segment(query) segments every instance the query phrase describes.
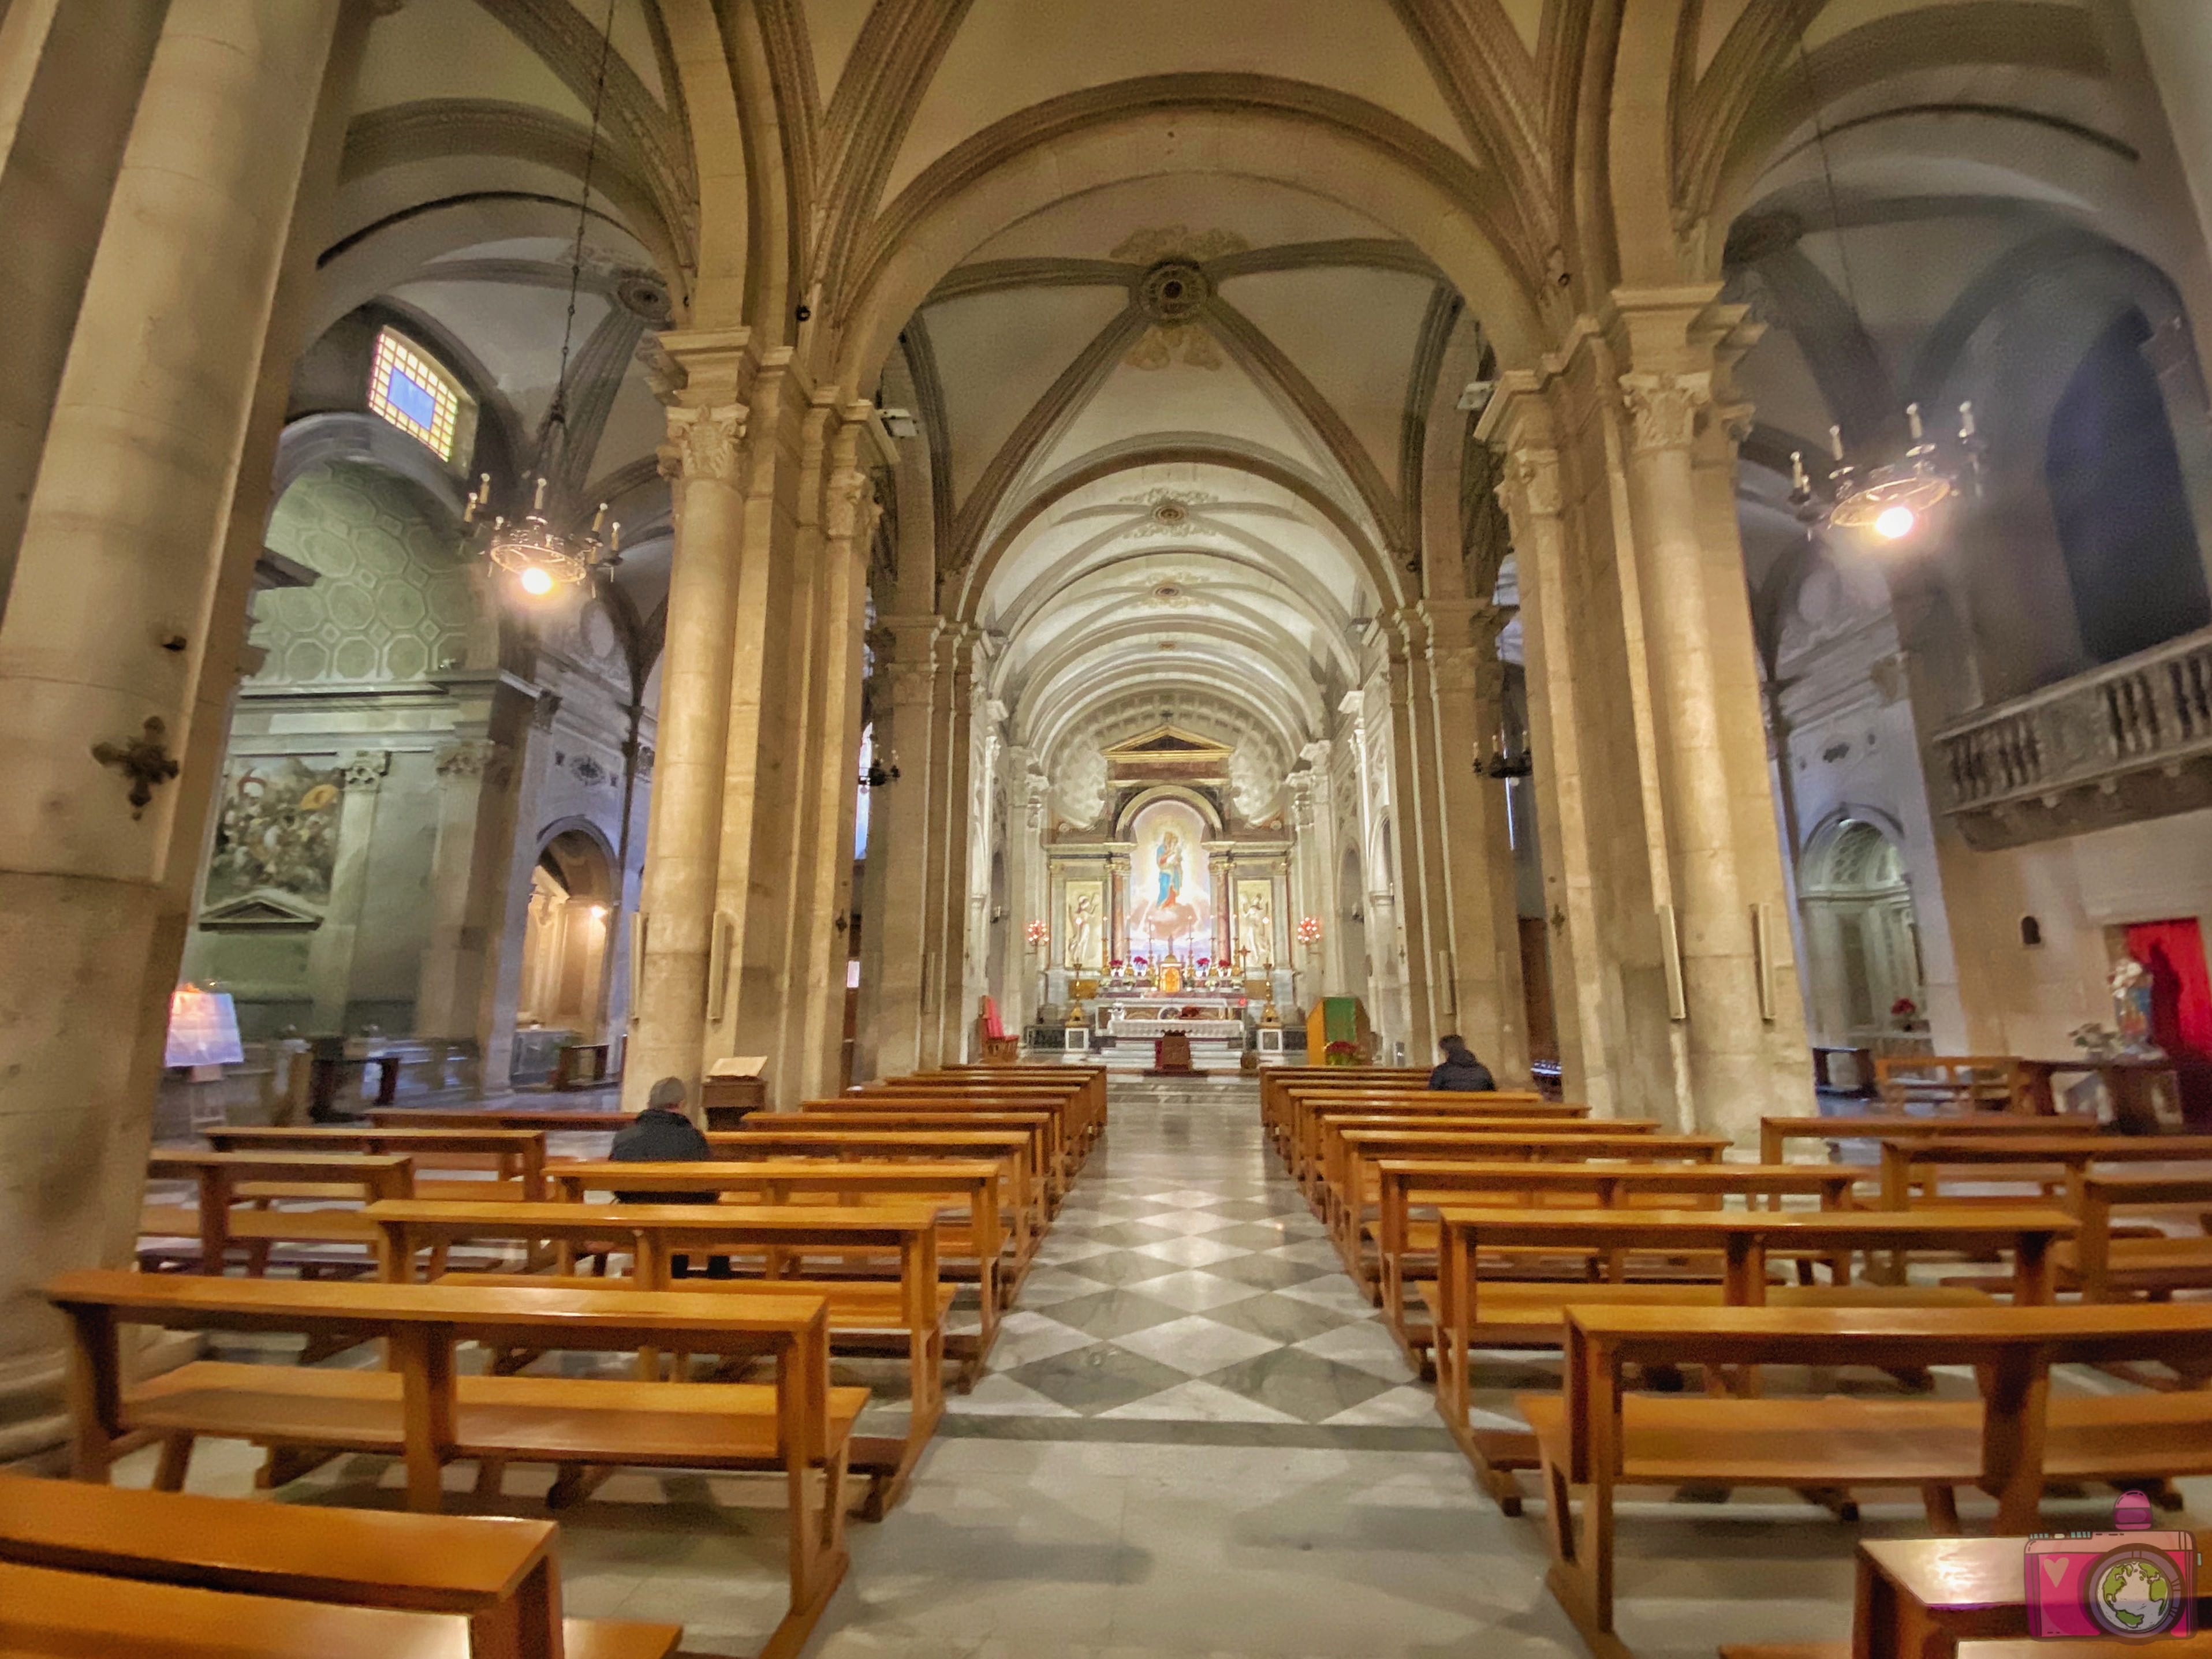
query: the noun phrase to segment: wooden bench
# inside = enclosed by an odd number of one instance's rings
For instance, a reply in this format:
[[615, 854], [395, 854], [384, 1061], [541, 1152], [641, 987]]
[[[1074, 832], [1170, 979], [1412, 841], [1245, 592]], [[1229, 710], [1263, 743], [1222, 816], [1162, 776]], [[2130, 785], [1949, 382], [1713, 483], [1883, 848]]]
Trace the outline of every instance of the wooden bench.
[[1104, 1131], [1108, 1112], [1104, 1069], [1055, 1067], [1010, 1069], [1001, 1067], [969, 1069], [872, 1081], [847, 1092], [847, 1100], [884, 1095], [925, 1095], [948, 1099], [1044, 1101], [1068, 1109], [1077, 1135], [1077, 1157], [1085, 1157]]
[[967, 1124], [982, 1129], [1041, 1122], [1039, 1156], [1055, 1205], [1077, 1178], [1085, 1158], [1085, 1126], [1077, 1099], [1042, 1095], [1000, 1097], [971, 1096], [957, 1093], [915, 1093], [890, 1092], [850, 1095], [801, 1103], [799, 1111], [809, 1120], [830, 1124], [885, 1125], [895, 1120], [911, 1118], [925, 1126]]
[[[1472, 1350], [1498, 1348], [1557, 1348], [1563, 1343], [1570, 1309], [1599, 1305], [1686, 1310], [1722, 1306], [1913, 1308], [1987, 1305], [1979, 1290], [1924, 1286], [1889, 1287], [1850, 1281], [1847, 1265], [1853, 1254], [1873, 1250], [2005, 1249], [2014, 1253], [2013, 1300], [2019, 1306], [2051, 1301], [2052, 1245], [2075, 1231], [2073, 1218], [2054, 1210], [1993, 1211], [1942, 1217], [1866, 1211], [1676, 1211], [1484, 1209], [1445, 1207], [1441, 1212], [1437, 1281], [1415, 1287], [1432, 1323], [1438, 1412], [1475, 1466], [1479, 1480], [1508, 1513], [1518, 1513], [1520, 1495], [1514, 1471], [1535, 1467], [1534, 1440], [1519, 1431], [1477, 1429], [1472, 1426]], [[1581, 1252], [1607, 1275], [1601, 1282], [1482, 1282], [1478, 1254], [1485, 1245]], [[1631, 1284], [1620, 1276], [1620, 1259], [1632, 1249], [1680, 1254], [1718, 1251], [1723, 1258], [1719, 1284]], [[1845, 1262], [1846, 1275], [1825, 1286], [1769, 1286], [1769, 1258], [1786, 1250]], [[1756, 1393], [1759, 1380], [1747, 1376], [1741, 1387]]]
[[[172, 1492], [182, 1485], [196, 1437], [238, 1438], [268, 1448], [387, 1454], [404, 1460], [409, 1507], [434, 1514], [442, 1506], [442, 1468], [458, 1458], [495, 1469], [511, 1461], [556, 1463], [563, 1471], [547, 1502], [557, 1505], [586, 1487], [594, 1468], [628, 1466], [773, 1472], [784, 1475], [790, 1524], [790, 1607], [763, 1652], [773, 1659], [795, 1656], [846, 1570], [843, 1486], [849, 1439], [867, 1390], [830, 1388], [826, 1305], [820, 1297], [726, 1295], [574, 1287], [489, 1287], [198, 1278], [91, 1269], [63, 1275], [46, 1292], [70, 1323], [74, 1475], [104, 1482], [121, 1446], [153, 1438], [165, 1446], [156, 1484]], [[392, 1370], [361, 1371], [197, 1361], [125, 1390], [118, 1329], [127, 1323], [185, 1330], [248, 1330], [386, 1341]], [[455, 1349], [465, 1341], [497, 1348], [675, 1349], [737, 1356], [774, 1356], [774, 1385], [658, 1383], [459, 1374]]]
[[1385, 1088], [1425, 1089], [1429, 1072], [1425, 1069], [1412, 1068], [1299, 1066], [1264, 1067], [1260, 1074], [1262, 1125], [1271, 1133], [1279, 1131], [1291, 1090], [1297, 1088]]
[[566, 1202], [584, 1202], [595, 1192], [714, 1193], [739, 1202], [778, 1205], [802, 1199], [848, 1205], [933, 1196], [961, 1209], [964, 1219], [953, 1222], [940, 1214], [937, 1240], [940, 1275], [948, 1279], [971, 1279], [978, 1285], [981, 1326], [976, 1335], [949, 1335], [946, 1352], [963, 1361], [963, 1390], [972, 1385], [995, 1339], [1001, 1308], [1001, 1262], [1008, 1242], [999, 1205], [1001, 1166], [983, 1159], [842, 1165], [777, 1160], [658, 1163], [563, 1162], [551, 1168], [556, 1196]]
[[2123, 1163], [2212, 1163], [2212, 1135], [2125, 1136], [2108, 1135], [2046, 1135], [1985, 1139], [1942, 1137], [1884, 1141], [1881, 1150], [1880, 1201], [1885, 1208], [1903, 1208], [1913, 1204], [1990, 1202], [1988, 1198], [1945, 1196], [1941, 1187], [1946, 1168], [1972, 1168], [1977, 1179], [2050, 1184], [2056, 1177], [2037, 1171], [2040, 1166], [2062, 1172], [2069, 1206], [2078, 1206], [2082, 1180], [2093, 1164]]
[[[1954, 1488], [1977, 1486], [1998, 1499], [1998, 1530], [2020, 1535], [2034, 1530], [2045, 1480], [2137, 1482], [2148, 1471], [2177, 1477], [2212, 1470], [2212, 1415], [2202, 1394], [2053, 1396], [2049, 1376], [2054, 1364], [2151, 1359], [2212, 1363], [2212, 1307], [2075, 1305], [1875, 1309], [1572, 1307], [1567, 1312], [1566, 1391], [1518, 1397], [1540, 1445], [1553, 1565], [1547, 1581], [1595, 1653], [1613, 1659], [1629, 1651], [1614, 1633], [1614, 1499], [1620, 1486], [1710, 1485], [1826, 1490], [1880, 1486], [1919, 1488], [1937, 1527], [1955, 1531]], [[1978, 1402], [1844, 1397], [1771, 1399], [1629, 1394], [1625, 1383], [1634, 1368], [1665, 1364], [1975, 1368]]]
[[1310, 1176], [1318, 1153], [1314, 1118], [1322, 1113], [1340, 1116], [1388, 1116], [1410, 1113], [1532, 1122], [1577, 1123], [1588, 1119], [1589, 1108], [1583, 1105], [1547, 1102], [1533, 1095], [1516, 1093], [1455, 1093], [1421, 1090], [1372, 1093], [1348, 1091], [1299, 1091], [1293, 1092], [1287, 1101], [1277, 1149], [1292, 1175], [1303, 1180]]
[[[2079, 1233], [2057, 1256], [2059, 1286], [2094, 1302], [2117, 1301], [2143, 1296], [2162, 1299], [2179, 1290], [2212, 1289], [2212, 1171], [2201, 1175], [2082, 1175], [2073, 1208], [2081, 1224]], [[2128, 1236], [2114, 1214], [2143, 1209], [2186, 1214], [2197, 1226], [2195, 1233]]]
[[1443, 1158], [1492, 1161], [1579, 1162], [1604, 1159], [1644, 1162], [1719, 1163], [1730, 1143], [1723, 1137], [1662, 1135], [1652, 1134], [1490, 1134], [1455, 1130], [1360, 1129], [1334, 1131], [1334, 1162], [1326, 1186], [1324, 1214], [1349, 1275], [1372, 1299], [1381, 1295], [1376, 1268], [1364, 1258], [1359, 1244], [1368, 1219], [1379, 1204], [1379, 1184], [1372, 1166], [1383, 1159]]
[[721, 1160], [810, 1158], [852, 1162], [938, 1161], [988, 1158], [1002, 1163], [1008, 1177], [1001, 1190], [1001, 1212], [1012, 1231], [1017, 1270], [1024, 1272], [1048, 1224], [1042, 1184], [1031, 1158], [1032, 1136], [1018, 1131], [812, 1129], [797, 1114], [766, 1114], [744, 1130], [707, 1136], [710, 1150]]
[[1770, 1117], [1760, 1119], [1760, 1162], [1784, 1162], [1790, 1141], [1819, 1140], [1832, 1143], [1852, 1140], [1879, 1140], [1898, 1138], [2020, 1136], [2076, 1130], [2094, 1132], [2094, 1120], [2083, 1117], [2027, 1117], [2006, 1114], [1967, 1115], [1954, 1112], [1920, 1116], [1885, 1113], [1848, 1117]]
[[1649, 1120], [1587, 1120], [1572, 1114], [1582, 1108], [1544, 1113], [1521, 1107], [1510, 1111], [1485, 1105], [1450, 1105], [1450, 1096], [1440, 1095], [1396, 1101], [1371, 1101], [1348, 1105], [1332, 1100], [1297, 1100], [1287, 1166], [1310, 1200], [1315, 1196], [1327, 1168], [1329, 1135], [1340, 1128], [1431, 1125], [1455, 1125], [1487, 1132], [1571, 1133], [1633, 1133], [1656, 1130], [1656, 1123]]
[[379, 1128], [453, 1129], [504, 1129], [550, 1133], [616, 1133], [636, 1122], [636, 1114], [624, 1111], [487, 1107], [455, 1109], [413, 1107], [376, 1109], [368, 1114], [372, 1124]]
[[1383, 1314], [1416, 1365], [1425, 1370], [1431, 1335], [1427, 1324], [1410, 1322], [1405, 1305], [1408, 1285], [1433, 1275], [1440, 1224], [1415, 1219], [1416, 1209], [1440, 1210], [1444, 1206], [1498, 1208], [1512, 1202], [1609, 1209], [1623, 1206], [1719, 1209], [1729, 1198], [1796, 1197], [1814, 1199], [1822, 1211], [1846, 1208], [1857, 1178], [1856, 1172], [1831, 1166], [1606, 1163], [1551, 1164], [1437, 1159], [1384, 1159], [1376, 1166], [1378, 1214], [1373, 1228]]
[[[141, 1250], [141, 1261], [149, 1268], [191, 1267], [204, 1275], [224, 1274], [234, 1248], [244, 1249], [246, 1272], [258, 1278], [270, 1263], [272, 1246], [281, 1243], [360, 1246], [358, 1261], [301, 1259], [292, 1263], [305, 1272], [371, 1270], [375, 1232], [362, 1216], [358, 1204], [413, 1196], [413, 1165], [406, 1156], [333, 1153], [234, 1152], [155, 1152], [148, 1161], [149, 1178], [191, 1180], [198, 1189], [193, 1207], [144, 1206], [140, 1219], [141, 1238], [196, 1239], [195, 1253]], [[323, 1199], [355, 1201], [352, 1208], [271, 1208], [274, 1193], [310, 1191]]]
[[[214, 1150], [270, 1153], [351, 1153], [412, 1157], [416, 1166], [415, 1196], [487, 1201], [499, 1198], [538, 1202], [544, 1198], [545, 1146], [544, 1131], [507, 1129], [283, 1128], [211, 1129], [204, 1133]], [[488, 1168], [489, 1179], [441, 1180], [426, 1178], [426, 1170]]]
[[1050, 1112], [980, 1109], [927, 1110], [907, 1105], [849, 1110], [833, 1105], [803, 1108], [796, 1121], [802, 1129], [878, 1130], [1019, 1132], [1030, 1137], [1028, 1155], [1032, 1168], [1039, 1172], [1048, 1218], [1057, 1212], [1066, 1190], [1057, 1121]]
[[258, 1503], [0, 1474], [0, 1651], [148, 1655], [345, 1654], [386, 1659], [417, 1650], [448, 1652], [451, 1621], [465, 1620], [470, 1659], [665, 1659], [681, 1638], [680, 1626], [562, 1619], [554, 1524], [520, 1519], [467, 1519]]
[[[909, 1373], [909, 1420], [905, 1436], [856, 1438], [849, 1446], [849, 1465], [871, 1477], [866, 1512], [877, 1519], [896, 1502], [944, 1413], [945, 1323], [954, 1293], [937, 1278], [935, 1206], [909, 1199], [895, 1206], [543, 1204], [525, 1206], [406, 1201], [373, 1206], [368, 1213], [381, 1236], [380, 1258], [386, 1283], [411, 1283], [418, 1256], [429, 1251], [432, 1275], [447, 1248], [458, 1242], [497, 1239], [552, 1245], [565, 1262], [579, 1251], [617, 1242], [633, 1256], [633, 1275], [627, 1281], [573, 1275], [445, 1274], [441, 1284], [531, 1287], [564, 1284], [696, 1294], [792, 1298], [825, 1305], [832, 1351], [905, 1353]], [[816, 1253], [891, 1255], [898, 1263], [896, 1281], [884, 1284], [798, 1278], [792, 1268]], [[675, 1276], [674, 1258], [726, 1254], [757, 1258], [759, 1275], [727, 1280]], [[657, 1347], [639, 1352], [640, 1377], [658, 1382], [664, 1362]], [[538, 1358], [538, 1351], [518, 1344], [501, 1361], [511, 1370]], [[671, 1375], [684, 1378], [689, 1349], [678, 1348]]]
[[1536, 1119], [1473, 1113], [1399, 1112], [1341, 1112], [1327, 1110], [1310, 1115], [1303, 1123], [1308, 1139], [1301, 1154], [1311, 1178], [1303, 1184], [1317, 1214], [1329, 1215], [1331, 1191], [1344, 1174], [1342, 1135], [1357, 1131], [1394, 1130], [1477, 1135], [1491, 1138], [1589, 1136], [1615, 1141], [1627, 1136], [1644, 1137], [1657, 1133], [1657, 1123], [1646, 1119], [1586, 1122]]
[[1876, 1092], [1892, 1111], [1902, 1112], [1909, 1104], [1929, 1104], [1969, 1111], [2026, 1111], [2025, 1073], [2019, 1057], [2008, 1056], [1885, 1055], [1875, 1058]]

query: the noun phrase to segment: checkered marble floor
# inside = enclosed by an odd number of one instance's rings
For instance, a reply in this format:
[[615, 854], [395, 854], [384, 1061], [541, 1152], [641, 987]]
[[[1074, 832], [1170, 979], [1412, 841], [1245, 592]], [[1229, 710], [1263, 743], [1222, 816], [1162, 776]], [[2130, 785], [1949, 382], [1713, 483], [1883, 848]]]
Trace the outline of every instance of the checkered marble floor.
[[1375, 1311], [1342, 1272], [1322, 1226], [1262, 1146], [1255, 1084], [1240, 1080], [1172, 1084], [1116, 1081], [1109, 1135], [1054, 1222], [995, 1345], [988, 1375], [948, 1406], [957, 1416], [1382, 1428], [1435, 1426], [1432, 1394], [1416, 1382]]

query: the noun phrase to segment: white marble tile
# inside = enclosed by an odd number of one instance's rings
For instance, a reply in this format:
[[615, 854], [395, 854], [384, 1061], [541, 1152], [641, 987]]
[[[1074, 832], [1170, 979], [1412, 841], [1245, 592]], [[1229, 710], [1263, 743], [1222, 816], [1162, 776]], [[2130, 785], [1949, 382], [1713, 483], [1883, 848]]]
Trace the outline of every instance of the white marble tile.
[[1033, 1310], [1018, 1309], [1004, 1317], [990, 1356], [990, 1369], [995, 1371], [1012, 1371], [1018, 1366], [1091, 1345], [1099, 1339]]
[[1031, 1259], [1039, 1265], [1046, 1267], [1074, 1262], [1115, 1250], [1121, 1246], [1083, 1236], [1079, 1231], [1057, 1230], [1040, 1244]]
[[1135, 1253], [1190, 1267], [1200, 1267], [1250, 1254], [1249, 1250], [1200, 1236], [1164, 1239], [1134, 1246]]
[[1328, 1266], [1339, 1266], [1343, 1259], [1333, 1239], [1322, 1236], [1274, 1247], [1261, 1253], [1290, 1261]]
[[1296, 1343], [1294, 1347], [1400, 1384], [1416, 1380], [1395, 1336], [1379, 1320], [1347, 1324]]
[[1277, 1348], [1279, 1342], [1194, 1314], [1115, 1339], [1117, 1344], [1196, 1377]]
[[1177, 1208], [1197, 1208], [1213, 1203], [1220, 1196], [1218, 1191], [1194, 1188], [1181, 1188], [1141, 1195], [1152, 1202], [1164, 1207]]
[[1018, 1305], [1035, 1307], [1048, 1306], [1056, 1302], [1099, 1293], [1102, 1282], [1048, 1267], [1034, 1268], [1024, 1279], [1018, 1299]]
[[1208, 1422], [1237, 1422], [1294, 1423], [1298, 1420], [1229, 1390], [1194, 1377], [1191, 1382], [1099, 1414], [1103, 1420], [1186, 1420]]
[[1332, 1275], [1284, 1287], [1274, 1293], [1349, 1315], [1372, 1317], [1378, 1317], [1374, 1305], [1346, 1276]]
[[1443, 1426], [1432, 1390], [1424, 1386], [1413, 1385], [1395, 1388], [1322, 1420], [1325, 1426]]
[[1204, 1211], [1169, 1209], [1132, 1217], [1146, 1226], [1182, 1235], [1195, 1235], [1220, 1231], [1237, 1225], [1236, 1219]]

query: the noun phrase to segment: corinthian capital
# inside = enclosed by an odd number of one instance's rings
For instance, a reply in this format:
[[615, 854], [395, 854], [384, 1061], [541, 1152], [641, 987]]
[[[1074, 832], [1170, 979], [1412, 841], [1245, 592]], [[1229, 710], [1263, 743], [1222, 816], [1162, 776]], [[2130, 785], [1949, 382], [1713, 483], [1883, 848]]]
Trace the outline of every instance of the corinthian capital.
[[1687, 447], [1694, 437], [1698, 417], [1712, 402], [1711, 373], [1703, 372], [1680, 374], [1634, 373], [1620, 378], [1624, 403], [1633, 423], [1633, 446], [1640, 451]]
[[830, 539], [844, 542], [866, 541], [872, 536], [875, 520], [880, 510], [874, 498], [872, 482], [866, 474], [855, 469], [844, 469], [833, 473], [826, 487], [824, 519], [825, 533]]
[[669, 440], [659, 451], [661, 475], [672, 480], [732, 480], [738, 469], [738, 459], [746, 434], [749, 410], [745, 405], [734, 403], [711, 407], [678, 407], [668, 411]]
[[1497, 493], [1510, 522], [1524, 526], [1531, 519], [1559, 517], [1563, 505], [1559, 454], [1554, 449], [1518, 445], [1509, 451]]

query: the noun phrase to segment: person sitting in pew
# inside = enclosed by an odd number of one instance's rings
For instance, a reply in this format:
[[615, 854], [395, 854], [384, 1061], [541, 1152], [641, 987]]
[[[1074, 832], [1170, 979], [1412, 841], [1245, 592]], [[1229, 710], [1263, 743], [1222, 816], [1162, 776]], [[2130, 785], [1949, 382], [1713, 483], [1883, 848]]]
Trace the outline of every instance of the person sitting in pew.
[[[647, 1105], [632, 1124], [616, 1134], [609, 1154], [611, 1160], [630, 1162], [709, 1161], [714, 1156], [704, 1135], [684, 1112], [687, 1089], [680, 1078], [667, 1075], [655, 1083], [648, 1093]], [[618, 1202], [711, 1204], [719, 1201], [714, 1191], [683, 1192], [617, 1192], [614, 1196]], [[728, 1256], [709, 1257], [707, 1275], [713, 1280], [732, 1277]], [[689, 1259], [679, 1254], [672, 1259], [671, 1271], [677, 1279], [688, 1276]]]
[[1431, 1092], [1494, 1092], [1496, 1086], [1492, 1072], [1473, 1053], [1461, 1036], [1449, 1033], [1439, 1039], [1439, 1046], [1444, 1058], [1431, 1072], [1427, 1087]]

